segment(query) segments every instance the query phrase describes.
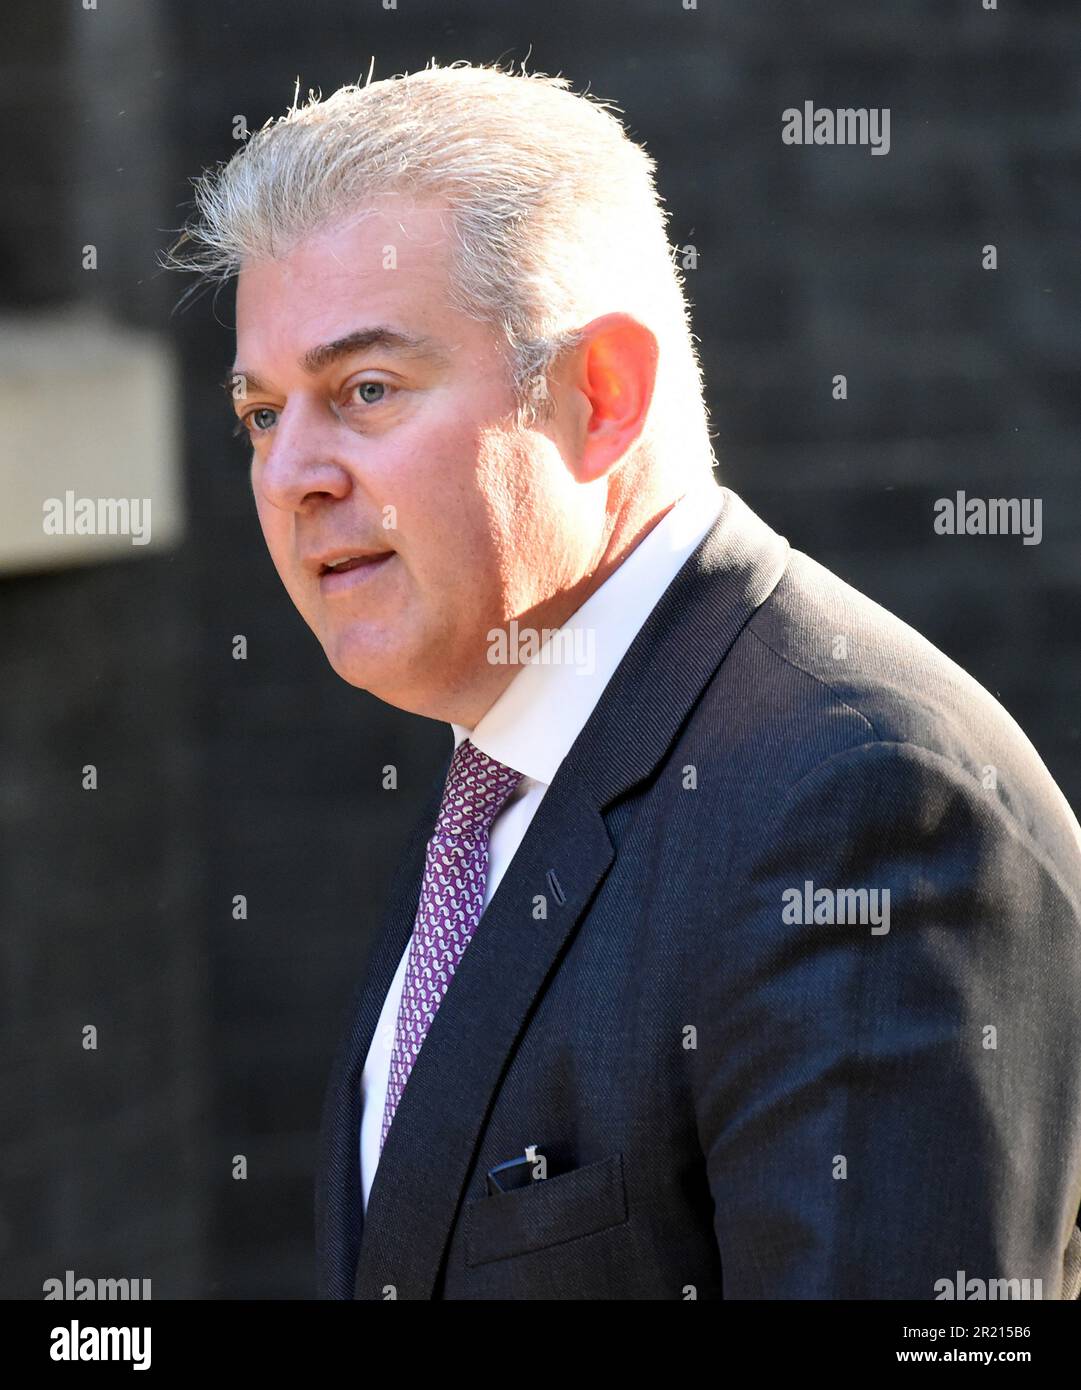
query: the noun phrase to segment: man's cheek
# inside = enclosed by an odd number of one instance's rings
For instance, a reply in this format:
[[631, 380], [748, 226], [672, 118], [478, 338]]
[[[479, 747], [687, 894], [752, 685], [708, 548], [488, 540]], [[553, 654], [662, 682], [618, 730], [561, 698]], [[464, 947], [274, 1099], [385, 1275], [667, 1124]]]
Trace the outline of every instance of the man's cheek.
[[263, 535], [264, 541], [271, 556], [277, 565], [281, 546], [281, 537], [280, 514], [263, 499], [257, 490], [253, 488], [257, 518]]

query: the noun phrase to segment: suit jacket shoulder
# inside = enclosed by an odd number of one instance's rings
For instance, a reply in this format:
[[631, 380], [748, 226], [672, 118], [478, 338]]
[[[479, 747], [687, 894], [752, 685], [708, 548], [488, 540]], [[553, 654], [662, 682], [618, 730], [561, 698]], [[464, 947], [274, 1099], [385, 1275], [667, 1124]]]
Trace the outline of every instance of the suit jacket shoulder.
[[710, 707], [718, 711], [716, 727], [724, 729], [719, 761], [731, 770], [724, 779], [724, 795], [729, 801], [741, 783], [754, 804], [755, 818], [825, 759], [865, 744], [906, 744], [943, 760], [982, 798], [993, 801], [1075, 886], [1081, 881], [1081, 831], [1075, 816], [1028, 737], [1000, 703], [972, 677], [913, 628], [806, 555], [792, 549], [780, 581], [750, 619], [704, 695], [702, 717], [708, 722]]

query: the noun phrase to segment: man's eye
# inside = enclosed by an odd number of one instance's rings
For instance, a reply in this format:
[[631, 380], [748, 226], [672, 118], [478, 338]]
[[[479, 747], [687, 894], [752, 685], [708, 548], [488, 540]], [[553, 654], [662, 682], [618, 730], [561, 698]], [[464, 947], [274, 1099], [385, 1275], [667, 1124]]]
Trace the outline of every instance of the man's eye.
[[352, 390], [360, 393], [361, 400], [366, 404], [370, 405], [379, 403], [387, 397], [388, 388], [385, 383], [374, 381], [367, 381], [355, 384]]
[[272, 416], [277, 415], [274, 410], [265, 407], [256, 409], [241, 417], [233, 432], [236, 436], [245, 431], [252, 432], [263, 432], [271, 427], [269, 423], [260, 421], [259, 417]]

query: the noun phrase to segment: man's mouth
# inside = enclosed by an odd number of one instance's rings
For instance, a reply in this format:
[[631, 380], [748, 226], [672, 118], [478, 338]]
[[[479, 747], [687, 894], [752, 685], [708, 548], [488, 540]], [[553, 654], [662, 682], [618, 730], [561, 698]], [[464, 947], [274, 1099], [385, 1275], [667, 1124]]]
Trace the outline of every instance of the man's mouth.
[[379, 554], [358, 555], [323, 565], [320, 571], [321, 575], [331, 573], [340, 573], [357, 568], [363, 565], [374, 564], [386, 559], [391, 552], [387, 551]]
[[319, 586], [322, 593], [327, 596], [351, 590], [372, 581], [384, 570], [396, 554], [393, 550], [372, 552], [351, 556], [346, 555], [321, 564], [318, 573]]

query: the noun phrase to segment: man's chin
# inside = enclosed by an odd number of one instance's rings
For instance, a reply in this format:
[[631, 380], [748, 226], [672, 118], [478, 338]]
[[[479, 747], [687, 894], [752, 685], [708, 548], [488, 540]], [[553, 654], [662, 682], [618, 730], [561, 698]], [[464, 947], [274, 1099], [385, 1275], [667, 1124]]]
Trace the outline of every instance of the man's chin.
[[371, 687], [371, 676], [363, 671], [349, 667], [343, 668], [338, 664], [331, 662], [332, 669], [344, 682], [358, 689], [374, 693]]
[[377, 688], [385, 688], [386, 682], [385, 664], [370, 657], [366, 658], [355, 651], [345, 652], [324, 647], [329, 663], [336, 674], [347, 684], [377, 694]]
[[346, 637], [338, 637], [336, 641], [323, 641], [324, 652], [334, 672], [347, 684], [365, 691], [390, 704], [397, 705], [399, 696], [411, 685], [405, 675], [407, 664], [401, 651], [373, 650], [370, 644]]

